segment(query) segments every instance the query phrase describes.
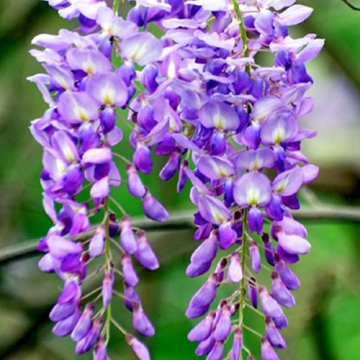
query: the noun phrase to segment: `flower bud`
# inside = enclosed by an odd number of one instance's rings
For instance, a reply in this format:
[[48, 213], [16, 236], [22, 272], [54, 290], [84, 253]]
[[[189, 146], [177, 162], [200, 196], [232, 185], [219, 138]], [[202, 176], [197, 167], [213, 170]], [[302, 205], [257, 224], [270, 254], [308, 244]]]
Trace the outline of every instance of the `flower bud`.
[[77, 324], [71, 334], [71, 338], [75, 341], [78, 342], [84, 338], [89, 332], [92, 326], [92, 319], [94, 312], [94, 308], [92, 304], [88, 304], [85, 308], [85, 309], [80, 318]]
[[130, 164], [127, 168], [127, 176], [128, 174], [127, 186], [130, 193], [131, 194], [136, 197], [141, 198], [145, 195], [146, 191], [146, 189], [141, 180], [134, 166]]
[[96, 228], [95, 233], [90, 242], [89, 247], [89, 255], [93, 258], [95, 258], [99, 256], [104, 252], [105, 242], [105, 230], [103, 226], [100, 226]]
[[133, 308], [134, 309], [133, 314], [133, 319], [132, 321], [134, 329], [140, 334], [147, 337], [153, 337], [155, 333], [155, 330], [153, 326], [139, 303], [134, 303]]
[[290, 292], [285, 286], [276, 272], [273, 272], [272, 277], [272, 292], [273, 296], [278, 303], [282, 305], [290, 308], [295, 306], [295, 301], [294, 297]]
[[146, 216], [150, 219], [159, 222], [163, 222], [167, 220], [169, 216], [168, 212], [166, 210], [162, 204], [156, 199], [147, 191], [145, 195], [142, 200], [142, 204], [143, 210]]
[[80, 318], [80, 313], [78, 309], [74, 312], [74, 314], [64, 320], [60, 321], [54, 326], [52, 331], [56, 336], [63, 337], [70, 335], [74, 329], [78, 322]]
[[233, 283], [237, 283], [241, 281], [243, 277], [242, 269], [241, 267], [239, 254], [240, 253], [236, 252], [231, 255], [229, 268], [228, 271], [228, 277], [229, 281]]
[[262, 339], [261, 348], [261, 358], [264, 360], [280, 360], [278, 356], [267, 339], [265, 338]]
[[137, 246], [137, 242], [131, 226], [130, 220], [129, 216], [125, 215], [122, 220], [121, 224], [120, 243], [123, 248], [128, 254], [132, 254], [136, 252]]
[[147, 269], [151, 270], [155, 270], [159, 268], [159, 263], [157, 258], [146, 238], [144, 232], [140, 231], [138, 234], [138, 246], [135, 255], [136, 258], [141, 265]]
[[201, 322], [192, 329], [188, 335], [188, 337], [189, 341], [194, 342], [200, 342], [206, 340], [211, 334], [215, 314], [212, 312], [204, 318]]
[[253, 270], [257, 273], [259, 273], [261, 268], [261, 259], [259, 250], [258, 246], [255, 241], [251, 241], [249, 246], [250, 250], [250, 254], [252, 265]]
[[275, 270], [276, 270], [285, 286], [290, 290], [295, 290], [300, 287], [300, 281], [298, 278], [282, 260], [279, 260], [275, 266]]
[[102, 290], [103, 308], [106, 309], [110, 303], [113, 295], [113, 288], [115, 279], [113, 270], [111, 269], [107, 274], [106, 272], [103, 282]]
[[134, 287], [138, 284], [139, 280], [139, 279], [133, 266], [130, 255], [124, 254], [121, 259], [123, 276], [124, 276], [124, 280], [127, 285]]
[[232, 327], [231, 320], [231, 314], [230, 309], [228, 305], [226, 305], [222, 308], [220, 317], [213, 334], [214, 339], [218, 341], [223, 342], [229, 337], [231, 330], [231, 325]]
[[284, 339], [275, 326], [273, 322], [270, 318], [266, 318], [266, 336], [272, 346], [281, 349], [286, 347], [286, 344]]
[[136, 355], [139, 360], [150, 360], [150, 355], [148, 350], [146, 346], [141, 342], [131, 335], [127, 334], [126, 336], [126, 340]]
[[205, 284], [201, 287], [191, 300], [189, 305], [186, 311], [186, 316], [189, 318], [194, 318], [199, 317], [206, 313], [210, 306], [213, 300], [215, 299], [216, 295], [217, 278], [216, 274], [212, 274]]
[[282, 316], [283, 315], [283, 311], [277, 302], [267, 291], [264, 287], [260, 287], [260, 298], [263, 311], [265, 315], [270, 317], [274, 319], [274, 318], [278, 318]]

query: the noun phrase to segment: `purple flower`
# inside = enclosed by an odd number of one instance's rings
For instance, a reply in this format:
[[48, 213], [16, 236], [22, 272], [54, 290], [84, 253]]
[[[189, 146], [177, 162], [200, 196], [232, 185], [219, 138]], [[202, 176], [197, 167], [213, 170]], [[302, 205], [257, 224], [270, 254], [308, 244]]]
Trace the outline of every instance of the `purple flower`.
[[211, 313], [205, 317], [201, 322], [192, 329], [188, 335], [188, 337], [189, 341], [196, 342], [201, 342], [207, 339], [208, 339], [211, 334], [215, 315], [214, 313]]
[[145, 233], [139, 231], [138, 236], [138, 244], [136, 252], [135, 251], [135, 256], [138, 261], [141, 265], [147, 269], [151, 270], [155, 270], [159, 267], [159, 263], [157, 258], [151, 247], [148, 242], [145, 236]]
[[215, 298], [216, 294], [217, 277], [214, 273], [207, 281], [198, 291], [191, 300], [186, 312], [187, 317], [192, 318], [200, 317], [202, 315], [208, 310], [210, 305]]
[[169, 215], [168, 214], [168, 213], [161, 203], [156, 199], [147, 191], [145, 195], [142, 200], [142, 204], [145, 215], [150, 219], [155, 220], [153, 221], [163, 222], [167, 220]]

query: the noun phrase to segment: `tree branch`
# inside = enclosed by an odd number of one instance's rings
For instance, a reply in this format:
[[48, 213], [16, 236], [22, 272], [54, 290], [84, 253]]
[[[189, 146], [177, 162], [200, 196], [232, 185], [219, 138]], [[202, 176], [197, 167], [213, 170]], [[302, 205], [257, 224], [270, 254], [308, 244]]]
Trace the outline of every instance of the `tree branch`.
[[[294, 217], [298, 220], [315, 221], [319, 222], [324, 221], [351, 222], [360, 223], [360, 208], [355, 207], [337, 206], [320, 206], [315, 208], [298, 210], [293, 213]], [[134, 227], [139, 228], [147, 232], [171, 231], [191, 229], [194, 229], [193, 219], [193, 215], [187, 212], [173, 215], [166, 223], [156, 223], [150, 220], [142, 218], [133, 219], [132, 224]], [[39, 254], [37, 250], [38, 239], [26, 241], [26, 245], [22, 243], [0, 249], [0, 267], [14, 261], [35, 256]], [[76, 240], [81, 241], [88, 239], [92, 236], [93, 232], [92, 230], [76, 238]]]
[[351, 1], [348, 0], [340, 0], [343, 2], [349, 7], [353, 10], [358, 11], [360, 11], [360, 6], [356, 6], [349, 2]]

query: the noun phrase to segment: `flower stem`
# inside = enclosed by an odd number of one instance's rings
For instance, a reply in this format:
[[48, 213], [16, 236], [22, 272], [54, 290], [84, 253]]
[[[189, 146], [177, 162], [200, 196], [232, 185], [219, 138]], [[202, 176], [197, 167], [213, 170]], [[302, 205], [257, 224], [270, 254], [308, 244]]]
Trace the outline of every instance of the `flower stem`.
[[[237, 0], [232, 0], [233, 5], [236, 16], [238, 20], [239, 24], [240, 35], [243, 43], [243, 53], [244, 57], [248, 57], [249, 53], [248, 40], [244, 23], [242, 14], [238, 3]], [[250, 74], [250, 67], [247, 63], [246, 67], [246, 71]]]
[[113, 10], [116, 15], [118, 15], [119, 10], [120, 0], [114, 0], [113, 5]]
[[243, 327], [244, 319], [245, 297], [245, 273], [246, 251], [246, 242], [247, 238], [246, 234], [247, 216], [247, 210], [244, 210], [243, 223], [243, 232], [240, 259], [243, 276], [242, 280], [240, 281], [239, 298], [240, 303], [239, 312], [239, 327], [241, 328]]
[[[109, 203], [108, 205], [109, 200], [107, 199], [106, 198], [104, 206], [105, 214], [105, 254], [106, 264], [108, 268], [108, 270], [110, 269], [111, 255], [110, 240], [109, 227], [110, 223], [109, 212]], [[111, 320], [111, 303], [109, 303], [106, 312], [107, 313], [106, 318], [106, 338], [107, 342], [108, 342], [110, 338]]]

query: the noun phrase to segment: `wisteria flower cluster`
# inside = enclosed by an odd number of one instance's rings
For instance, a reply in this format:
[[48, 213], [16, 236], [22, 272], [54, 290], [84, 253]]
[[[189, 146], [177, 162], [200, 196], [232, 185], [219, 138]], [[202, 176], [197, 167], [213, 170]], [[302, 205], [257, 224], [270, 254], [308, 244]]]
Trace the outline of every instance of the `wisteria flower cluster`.
[[[44, 149], [41, 182], [44, 192], [44, 208], [54, 224], [38, 247], [45, 254], [39, 264], [42, 271], [57, 274], [64, 283], [63, 290], [50, 314], [54, 335], [71, 337], [76, 343], [75, 353], [80, 354], [93, 350], [94, 360], [106, 360], [112, 325], [121, 331], [139, 360], [147, 360], [151, 357], [144, 344], [124, 329], [112, 315], [111, 306], [113, 296], [120, 296], [131, 313], [135, 332], [150, 338], [155, 331], [143, 308], [135, 289], [139, 280], [133, 264], [134, 259], [148, 270], [156, 270], [159, 264], [143, 230], [133, 228], [131, 218], [121, 202], [111, 196], [111, 189], [122, 185], [116, 158], [123, 162], [127, 173], [126, 185], [130, 194], [142, 201], [144, 214], [151, 220], [162, 222], [168, 218], [167, 211], [143, 184], [139, 173], [153, 173], [152, 153], [168, 159], [158, 176], [165, 182], [178, 174], [177, 192], [181, 192], [187, 182], [191, 183], [190, 199], [197, 209], [193, 220], [197, 228], [194, 237], [200, 244], [192, 256], [186, 272], [192, 278], [211, 272], [205, 283], [192, 298], [186, 312], [188, 318], [204, 317], [189, 333], [188, 340], [199, 343], [195, 353], [210, 360], [254, 358], [244, 341], [244, 332], [252, 331], [261, 337], [261, 356], [263, 360], [275, 360], [279, 358], [274, 349], [287, 346], [280, 332], [289, 325], [282, 307], [292, 307], [296, 304], [292, 292], [300, 286], [300, 281], [288, 266], [310, 251], [306, 228], [293, 218], [291, 211], [299, 208], [298, 191], [315, 179], [319, 171], [301, 152], [301, 141], [315, 137], [315, 132], [302, 128], [301, 119], [312, 111], [313, 103], [306, 93], [313, 83], [304, 66], [322, 50], [324, 41], [311, 34], [295, 39], [290, 36], [289, 28], [306, 20], [313, 13], [310, 7], [295, 4], [296, 0], [137, 0], [125, 19], [118, 16], [119, 0], [115, 0], [112, 8], [103, 0], [46, 0], [65, 20], [78, 19], [80, 26], [76, 31], [60, 30], [58, 35], [38, 35], [32, 43], [44, 50], [31, 50], [31, 54], [42, 64], [47, 73], [28, 78], [37, 85], [49, 107], [42, 117], [32, 122], [31, 133]], [[103, 262], [95, 271], [103, 274], [102, 286], [89, 294], [83, 295], [83, 283], [93, 275], [89, 271], [93, 260]], [[130, 143], [134, 151], [130, 161], [112, 148], [124, 139], [120, 123], [131, 127]], [[264, 317], [264, 336], [248, 327], [245, 322], [245, 306]], [[261, 269], [271, 270], [271, 289], [258, 283], [257, 276]], [[214, 302], [224, 286], [234, 289], [232, 295]], [[150, 22], [159, 28], [160, 39], [148, 31]], [[102, 223], [93, 223], [91, 217], [103, 214]], [[113, 249], [122, 251], [120, 263], [112, 253]], [[232, 341], [231, 351], [225, 355], [225, 343]], [[84, 193], [91, 196], [83, 202]]]

